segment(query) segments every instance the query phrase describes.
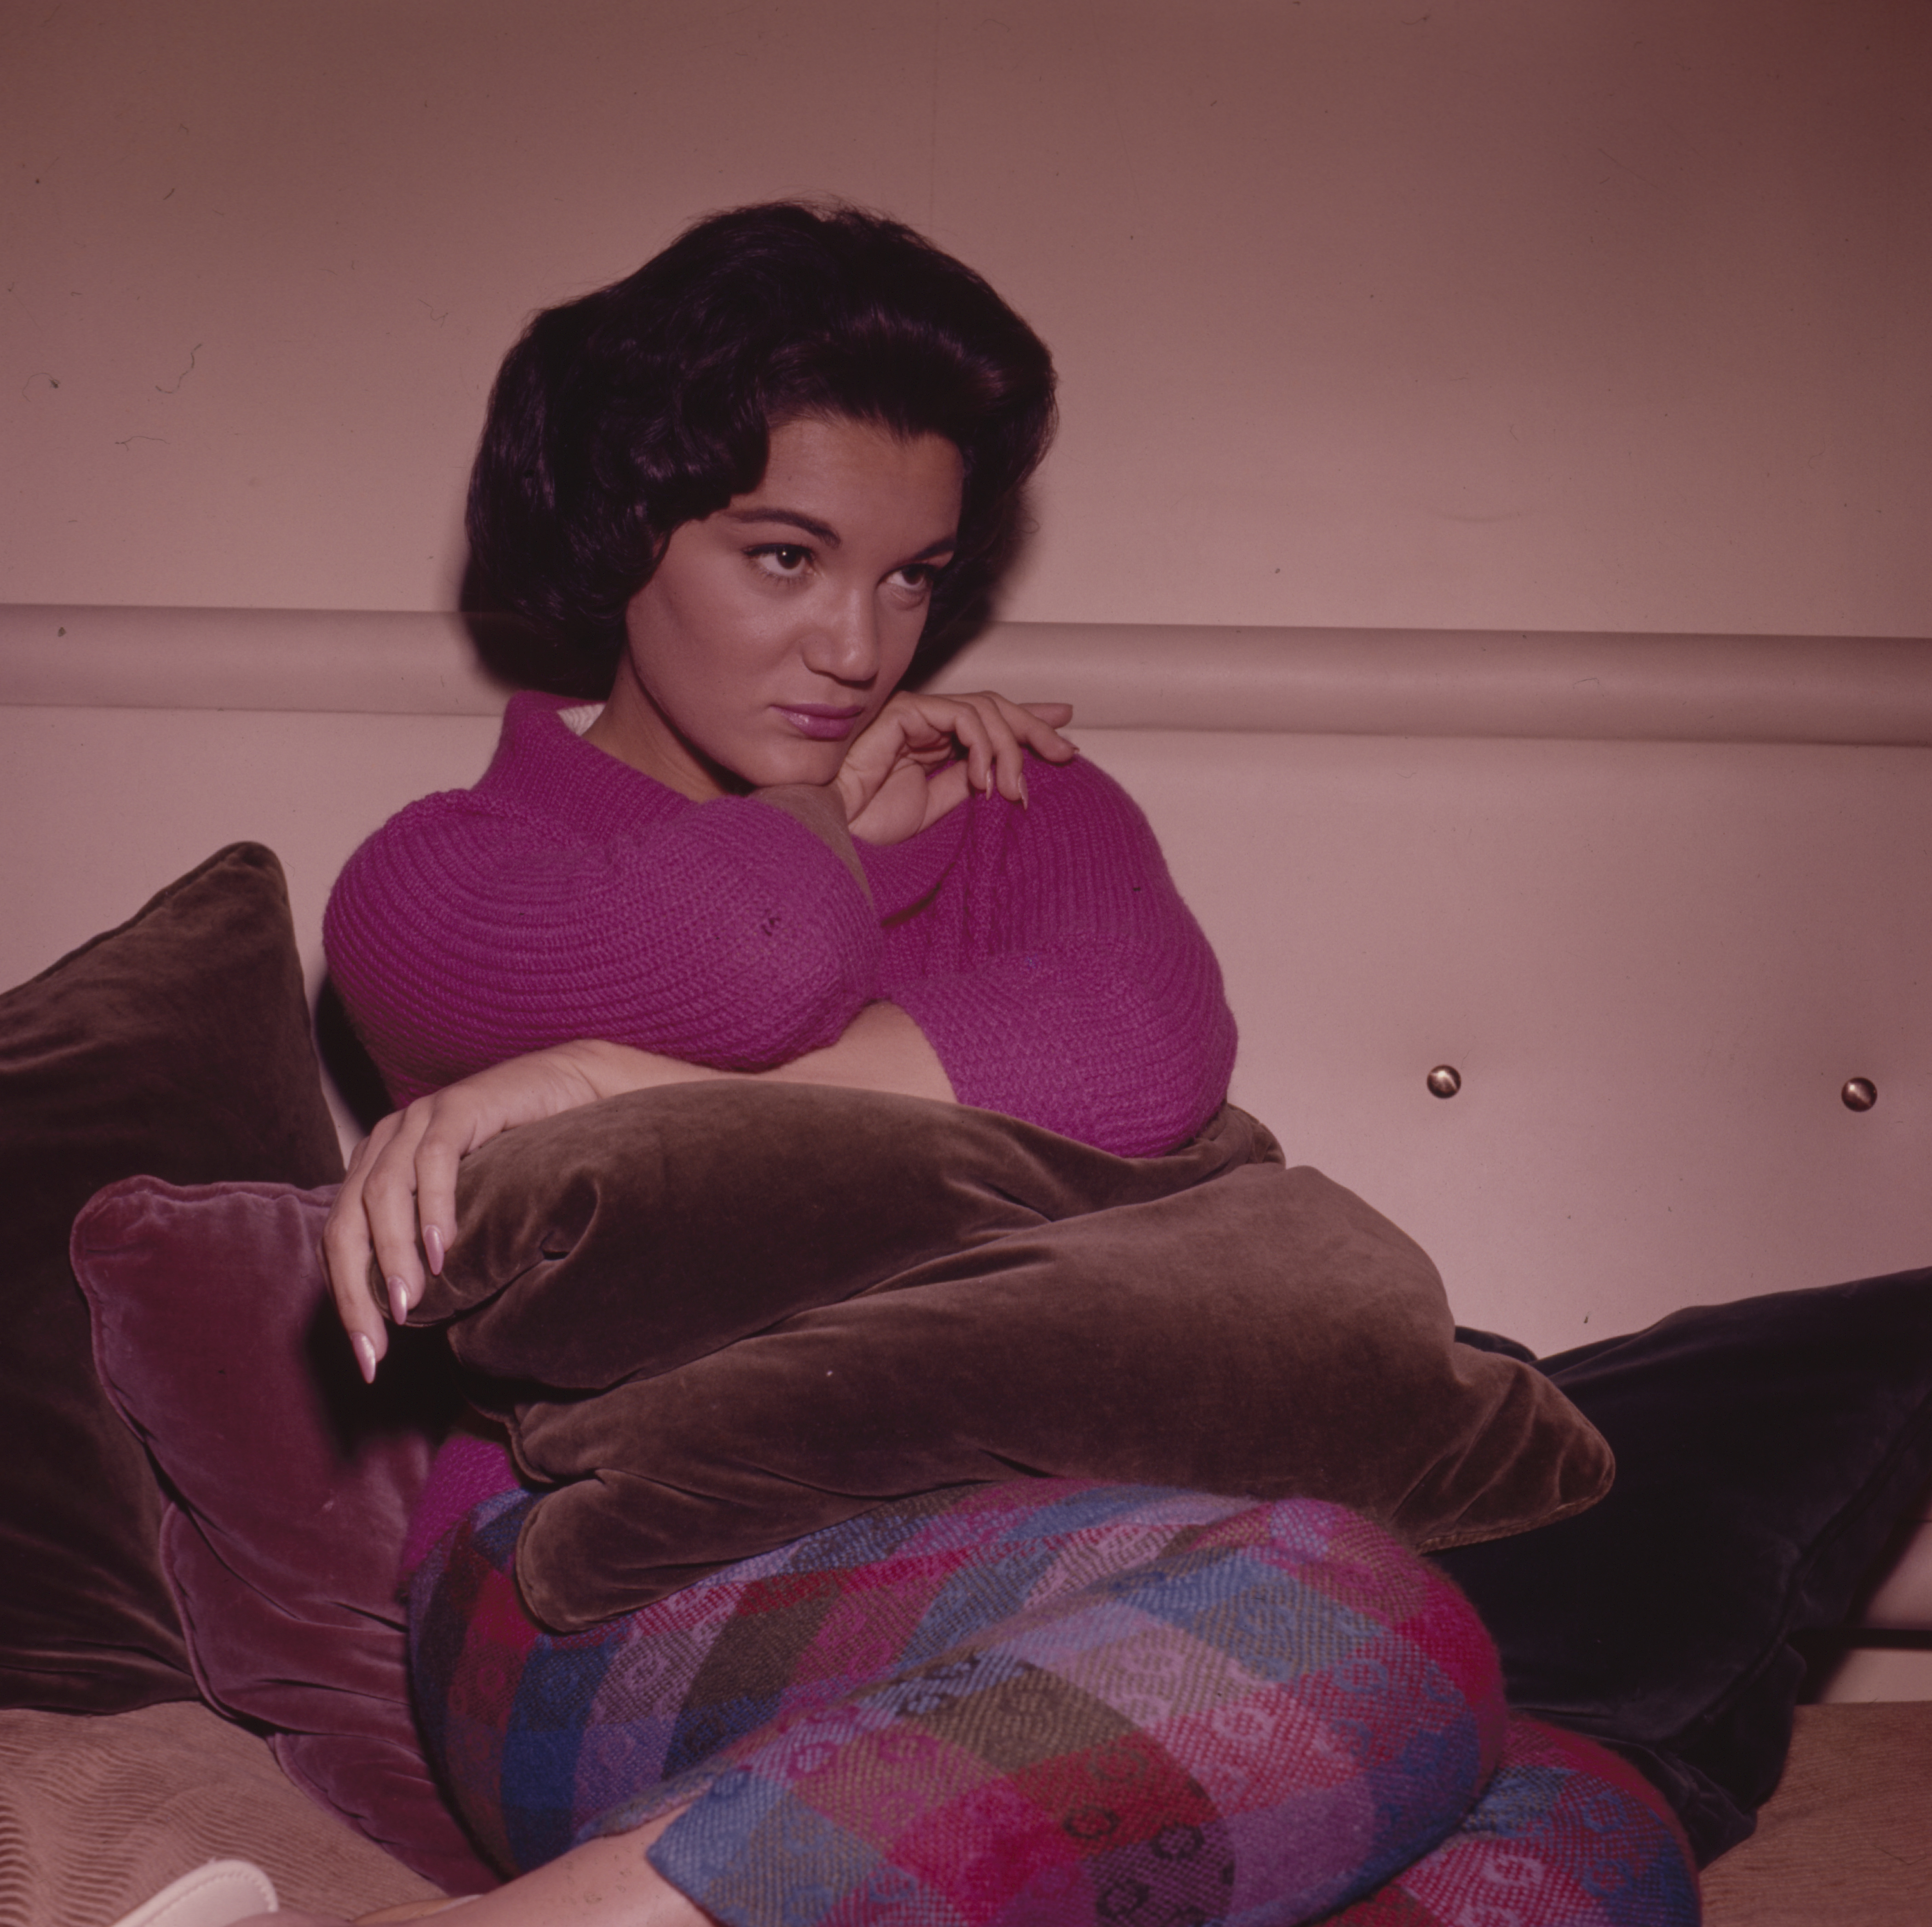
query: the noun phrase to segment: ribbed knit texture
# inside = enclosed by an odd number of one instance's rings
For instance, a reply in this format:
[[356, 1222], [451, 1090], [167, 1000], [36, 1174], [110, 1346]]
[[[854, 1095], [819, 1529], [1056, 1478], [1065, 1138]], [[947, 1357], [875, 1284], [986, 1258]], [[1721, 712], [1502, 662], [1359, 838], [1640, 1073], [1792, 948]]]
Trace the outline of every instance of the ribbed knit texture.
[[695, 804], [572, 734], [550, 697], [514, 698], [493, 764], [475, 789], [430, 796], [400, 812], [356, 851], [334, 887], [324, 927], [334, 981], [398, 1104], [512, 1056], [582, 1037], [632, 1045], [724, 1070], [763, 1070], [834, 1042], [867, 1002], [887, 1000], [907, 1010], [933, 1046], [962, 1102], [1013, 1115], [1124, 1157], [1162, 1153], [1203, 1125], [1226, 1095], [1235, 1034], [1212, 952], [1174, 888], [1147, 822], [1118, 786], [1083, 758], [1062, 767], [1029, 760], [1030, 809], [976, 797], [903, 845], [857, 847], [877, 904], [871, 908], [837, 854], [789, 815], [750, 797]]

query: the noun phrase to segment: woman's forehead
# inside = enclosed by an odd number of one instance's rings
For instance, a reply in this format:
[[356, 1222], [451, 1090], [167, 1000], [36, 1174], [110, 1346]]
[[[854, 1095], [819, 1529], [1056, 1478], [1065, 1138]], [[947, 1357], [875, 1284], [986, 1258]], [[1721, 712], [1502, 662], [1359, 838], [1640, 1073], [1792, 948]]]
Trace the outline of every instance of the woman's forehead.
[[955, 531], [963, 483], [963, 460], [953, 443], [930, 432], [905, 437], [888, 427], [845, 416], [805, 416], [789, 419], [772, 429], [765, 473], [752, 489], [733, 499], [724, 512], [734, 519], [776, 515], [819, 525], [824, 535], [842, 542], [865, 529], [922, 530], [916, 548]]

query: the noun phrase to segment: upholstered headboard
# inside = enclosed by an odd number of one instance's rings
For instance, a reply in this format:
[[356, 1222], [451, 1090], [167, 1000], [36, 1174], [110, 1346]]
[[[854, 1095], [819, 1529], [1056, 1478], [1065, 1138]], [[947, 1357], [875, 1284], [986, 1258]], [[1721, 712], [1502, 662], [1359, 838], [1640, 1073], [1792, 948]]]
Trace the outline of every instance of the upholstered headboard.
[[[1438, 1256], [1462, 1314], [1551, 1349], [1673, 1307], [1924, 1262], [1932, 1239], [1932, 643], [1832, 639], [1366, 632], [1012, 625], [990, 630], [938, 680], [1075, 702], [1078, 738], [1142, 802], [1222, 959], [1244, 1038], [1234, 1094], [1291, 1147], [1389, 1210]], [[314, 983], [321, 903], [347, 851], [403, 801], [481, 773], [502, 700], [456, 617], [392, 614], [16, 608], [0, 612], [0, 779], [8, 828], [0, 861], [0, 981], [29, 975], [225, 840], [254, 836], [282, 854]], [[1840, 1094], [1854, 1077], [1875, 1087], [1876, 1104], [1855, 1112]], [[1447, 1065], [1461, 1078], [1453, 1098], [1432, 1094], [1428, 1073]]]
[[[1462, 1319], [1514, 1333], [1544, 1352], [1645, 1323], [1672, 1307], [1924, 1264], [1932, 1241], [1932, 642], [1808, 638], [1345, 632], [1008, 625], [987, 632], [937, 680], [1076, 704], [1078, 739], [1142, 801], [1221, 959], [1244, 1039], [1234, 1091], [1288, 1146], [1388, 1211], [1437, 1256]], [[320, 982], [320, 913], [333, 875], [353, 845], [406, 800], [480, 774], [503, 702], [460, 618], [424, 614], [17, 607], [0, 611], [0, 983], [29, 976], [226, 841], [259, 839], [283, 857], [313, 989]], [[1924, 1599], [1894, 1613], [1932, 1624], [1932, 1560]], [[1845, 1100], [1853, 1079], [1876, 1094], [1867, 1109]]]

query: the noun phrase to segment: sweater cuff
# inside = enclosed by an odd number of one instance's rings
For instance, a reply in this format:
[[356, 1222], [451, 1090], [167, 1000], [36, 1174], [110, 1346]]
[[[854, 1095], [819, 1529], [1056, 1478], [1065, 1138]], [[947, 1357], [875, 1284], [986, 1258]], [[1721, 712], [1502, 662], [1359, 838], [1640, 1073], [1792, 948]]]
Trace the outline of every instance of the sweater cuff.
[[841, 802], [833, 786], [796, 784], [766, 787], [754, 791], [749, 800], [769, 806], [787, 815], [818, 839], [841, 861], [854, 881], [868, 908], [877, 912], [871, 887], [853, 843]]

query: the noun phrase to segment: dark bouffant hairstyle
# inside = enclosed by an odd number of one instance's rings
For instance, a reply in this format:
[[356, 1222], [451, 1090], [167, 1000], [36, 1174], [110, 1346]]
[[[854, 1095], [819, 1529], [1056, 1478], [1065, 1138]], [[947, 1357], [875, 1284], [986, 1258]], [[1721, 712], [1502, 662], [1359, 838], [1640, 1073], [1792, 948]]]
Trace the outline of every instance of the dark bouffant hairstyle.
[[965, 478], [958, 555], [935, 586], [933, 633], [988, 587], [1014, 537], [1022, 486], [1042, 456], [1054, 425], [1053, 365], [1046, 346], [980, 277], [898, 222], [844, 206], [783, 203], [745, 207], [702, 219], [628, 279], [537, 316], [506, 359], [494, 389], [468, 497], [467, 531], [475, 563], [500, 597], [543, 634], [612, 671], [623, 647], [625, 607], [650, 576], [672, 532], [755, 487], [766, 469], [770, 429], [800, 416], [834, 415], [876, 423], [904, 437], [934, 432], [960, 449]]

